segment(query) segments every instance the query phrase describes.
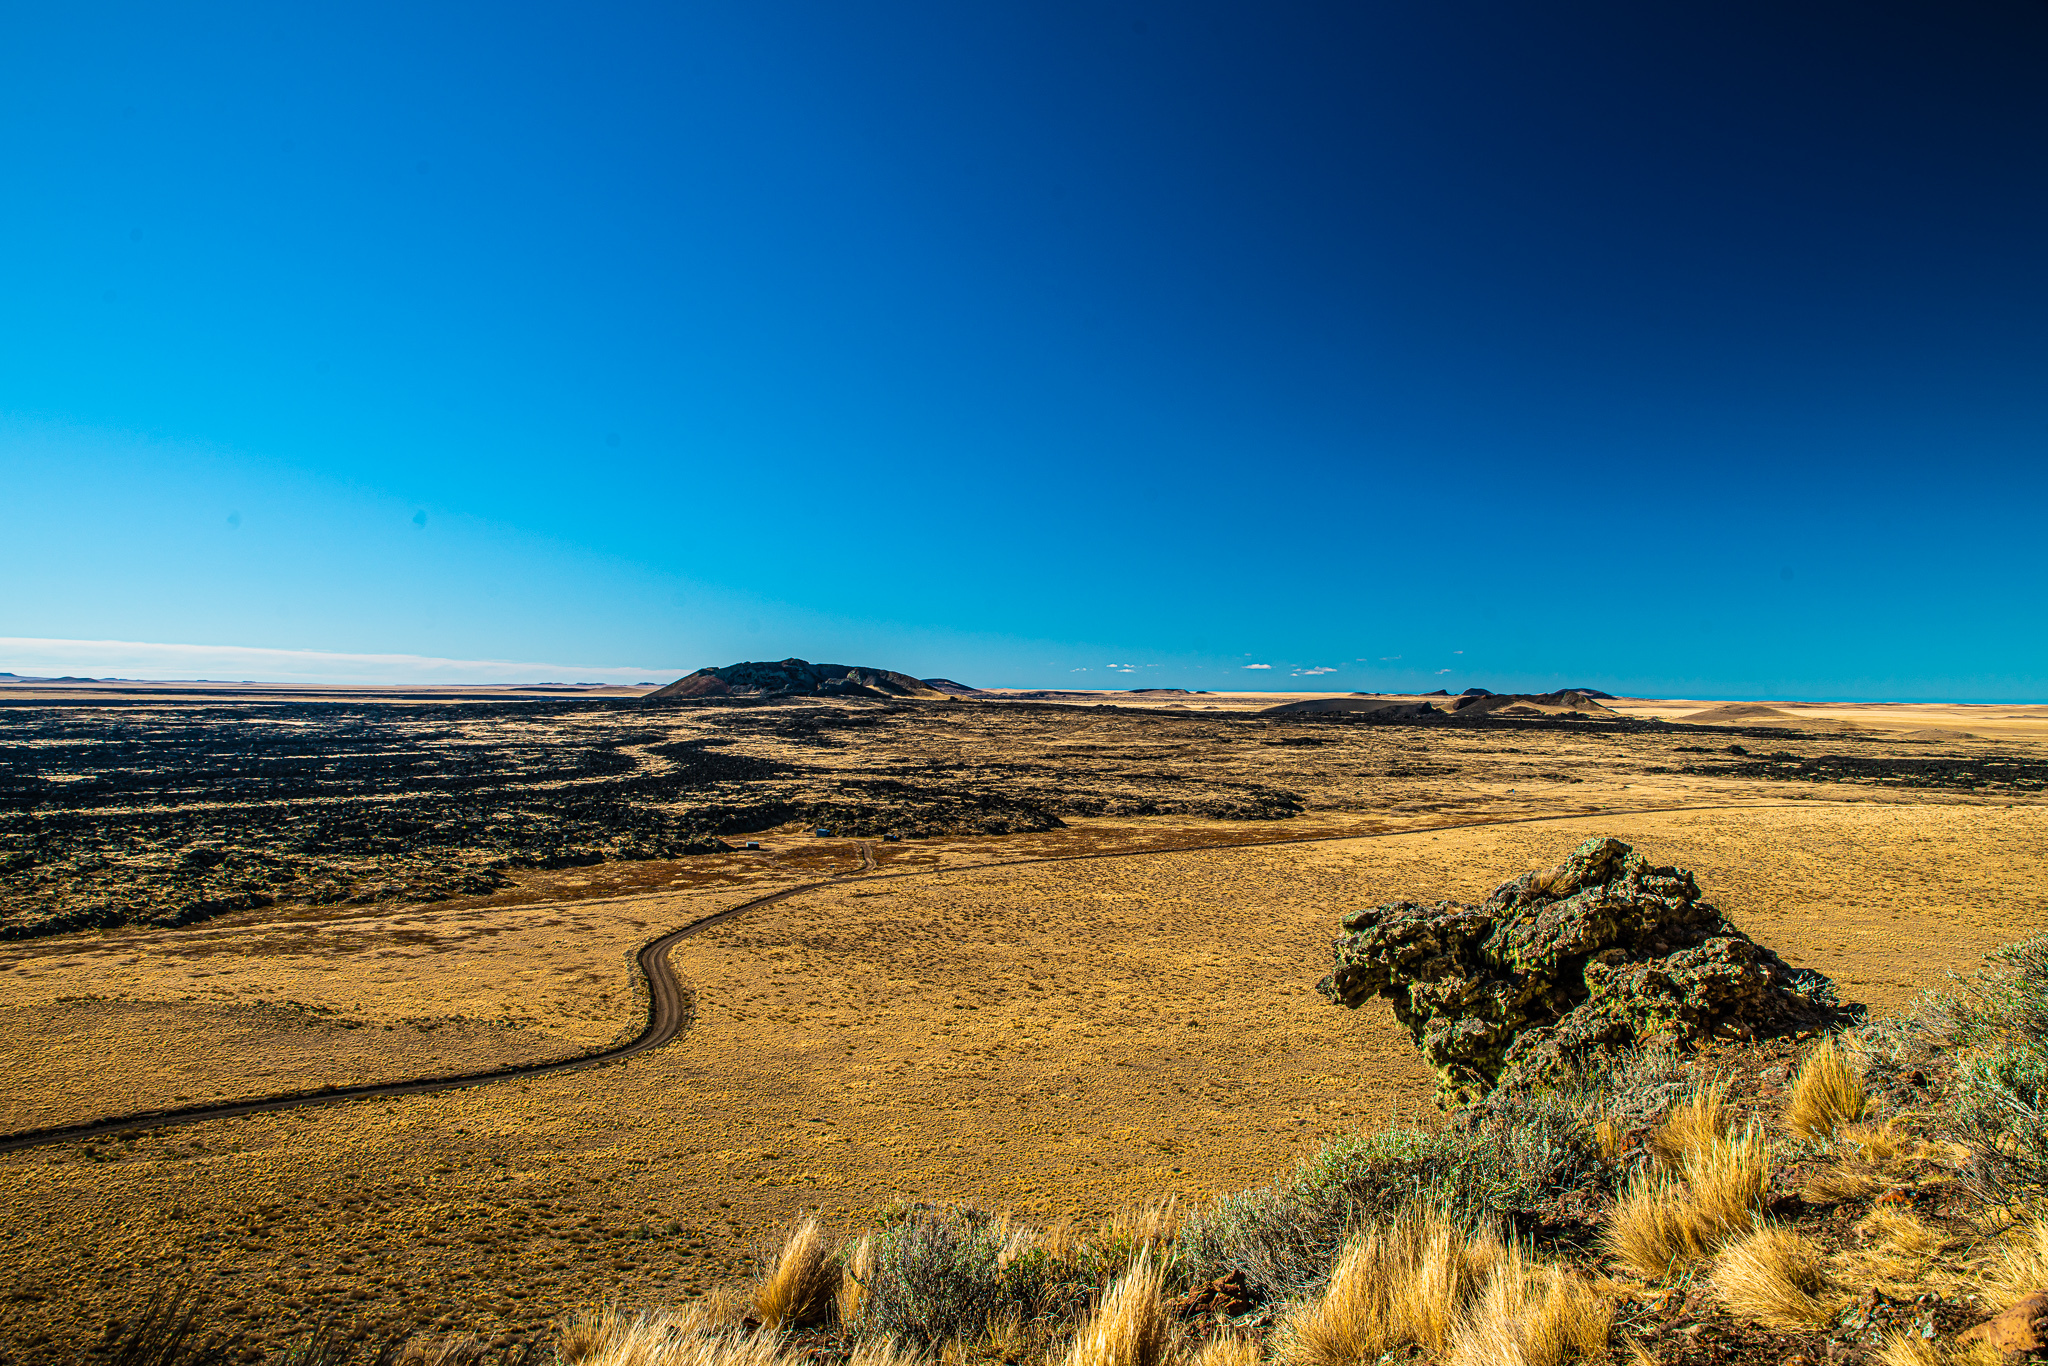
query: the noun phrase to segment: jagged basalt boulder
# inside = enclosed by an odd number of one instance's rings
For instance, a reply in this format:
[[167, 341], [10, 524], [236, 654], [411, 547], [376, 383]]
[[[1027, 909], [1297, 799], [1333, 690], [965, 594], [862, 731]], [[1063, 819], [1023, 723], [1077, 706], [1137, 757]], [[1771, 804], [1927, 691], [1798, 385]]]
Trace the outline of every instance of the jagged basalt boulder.
[[1539, 1085], [1583, 1066], [1601, 1051], [1656, 1046], [1682, 1048], [1711, 1037], [1748, 1038], [1834, 1023], [1848, 1013], [1825, 975], [1791, 966], [1728, 922], [1701, 894], [1689, 870], [1653, 865], [1619, 839], [1594, 838], [1579, 846], [1562, 866], [1505, 882], [1482, 904], [1397, 902], [1351, 913], [1334, 945], [1336, 969], [1317, 985], [1332, 1002], [1352, 1009], [1377, 996], [1389, 1000], [1439, 1078], [1439, 1099], [1447, 1105], [1470, 1104], [1503, 1085]]

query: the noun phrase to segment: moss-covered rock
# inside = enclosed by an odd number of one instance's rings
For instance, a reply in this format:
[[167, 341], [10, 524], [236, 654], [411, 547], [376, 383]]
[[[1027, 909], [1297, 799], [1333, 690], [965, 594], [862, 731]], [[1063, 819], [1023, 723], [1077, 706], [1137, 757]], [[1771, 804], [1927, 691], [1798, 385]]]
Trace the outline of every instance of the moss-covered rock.
[[1538, 1085], [1602, 1050], [1686, 1046], [1711, 1036], [1744, 1038], [1830, 1023], [1846, 1013], [1830, 980], [1813, 970], [1795, 969], [1735, 927], [1703, 899], [1689, 870], [1653, 865], [1620, 840], [1597, 838], [1586, 841], [1559, 867], [1505, 882], [1482, 904], [1398, 902], [1354, 912], [1341, 921], [1346, 934], [1334, 942], [1336, 969], [1317, 985], [1333, 1003], [1353, 1008], [1374, 997], [1387, 998], [1439, 1078], [1439, 1099], [1447, 1105], [1470, 1104], [1504, 1082]]

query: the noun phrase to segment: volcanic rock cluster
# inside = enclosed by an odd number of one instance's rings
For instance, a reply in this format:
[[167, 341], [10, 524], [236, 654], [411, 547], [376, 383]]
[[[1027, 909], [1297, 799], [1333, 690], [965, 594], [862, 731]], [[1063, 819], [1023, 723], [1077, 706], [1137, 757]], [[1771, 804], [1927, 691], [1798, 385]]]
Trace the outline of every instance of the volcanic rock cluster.
[[1438, 1076], [1439, 1101], [1447, 1106], [1471, 1104], [1501, 1086], [1541, 1085], [1585, 1066], [1602, 1051], [1657, 1046], [1681, 1048], [1711, 1037], [1748, 1038], [1827, 1024], [1846, 1013], [1831, 981], [1816, 971], [1794, 968], [1735, 927], [1703, 899], [1691, 871], [1652, 864], [1619, 839], [1586, 840], [1561, 866], [1501, 884], [1483, 904], [1397, 902], [1354, 912], [1341, 921], [1346, 934], [1334, 942], [1335, 970], [1317, 985], [1332, 1002], [1352, 1009], [1377, 996], [1388, 1000]]

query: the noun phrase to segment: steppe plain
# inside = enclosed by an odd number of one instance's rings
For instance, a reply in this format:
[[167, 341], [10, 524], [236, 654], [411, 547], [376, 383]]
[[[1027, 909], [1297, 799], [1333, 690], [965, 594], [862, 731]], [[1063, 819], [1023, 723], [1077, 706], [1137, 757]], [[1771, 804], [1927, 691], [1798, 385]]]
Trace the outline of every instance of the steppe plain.
[[1284, 695], [1008, 695], [945, 703], [737, 701], [645, 707], [630, 693], [412, 695], [74, 687], [0, 693], [0, 1059], [0, 1133], [166, 1106], [573, 1056], [634, 1035], [646, 1017], [631, 958], [651, 937], [771, 891], [825, 883], [682, 940], [669, 960], [694, 993], [694, 1026], [670, 1046], [617, 1065], [393, 1100], [333, 1104], [0, 1154], [0, 1362], [68, 1359], [162, 1286], [193, 1284], [274, 1347], [328, 1317], [368, 1334], [402, 1322], [537, 1338], [562, 1311], [598, 1303], [649, 1304], [748, 1274], [763, 1243], [803, 1209], [855, 1224], [897, 1201], [963, 1201], [1053, 1218], [1258, 1185], [1333, 1135], [1432, 1115], [1427, 1075], [1385, 1011], [1335, 1011], [1312, 992], [1341, 910], [1395, 897], [1477, 896], [1598, 832], [1695, 870], [1708, 894], [1756, 937], [1883, 1011], [2048, 921], [2048, 707], [1898, 707], [1614, 700], [1605, 715], [1408, 724], [1261, 713]]

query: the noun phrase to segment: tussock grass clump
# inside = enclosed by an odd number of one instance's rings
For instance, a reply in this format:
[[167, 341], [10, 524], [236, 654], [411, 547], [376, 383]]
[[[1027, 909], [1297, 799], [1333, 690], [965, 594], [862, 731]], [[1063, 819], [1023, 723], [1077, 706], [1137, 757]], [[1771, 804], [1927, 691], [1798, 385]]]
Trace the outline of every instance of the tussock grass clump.
[[1905, 1133], [1890, 1121], [1879, 1124], [1846, 1124], [1834, 1133], [1835, 1156], [1831, 1165], [1811, 1176], [1801, 1188], [1802, 1199], [1814, 1204], [1833, 1204], [1867, 1197], [1892, 1186], [1908, 1182], [1913, 1177], [1915, 1164], [1936, 1159], [1936, 1150]]
[[835, 1308], [838, 1321], [842, 1328], [856, 1331], [861, 1327], [866, 1308], [868, 1287], [873, 1278], [875, 1261], [872, 1235], [864, 1233], [845, 1255], [840, 1270], [835, 1296]]
[[2036, 1218], [2010, 1228], [1996, 1246], [1986, 1271], [1987, 1288], [1996, 1307], [2002, 1311], [2030, 1294], [2048, 1287], [2048, 1220]]
[[1808, 1138], [1825, 1139], [1843, 1125], [1862, 1119], [1866, 1104], [1864, 1084], [1833, 1037], [1827, 1038], [1812, 1050], [1795, 1078], [1783, 1117], [1788, 1131]]
[[839, 1285], [839, 1268], [830, 1256], [824, 1232], [815, 1217], [805, 1217], [789, 1233], [773, 1266], [754, 1294], [753, 1309], [760, 1321], [770, 1329], [788, 1330], [824, 1322], [831, 1312]]
[[1160, 1272], [1149, 1256], [1142, 1256], [1108, 1291], [1075, 1336], [1065, 1358], [1066, 1366], [1158, 1366], [1167, 1357], [1172, 1339], [1172, 1325], [1162, 1301], [1162, 1282]]
[[1768, 1143], [1761, 1131], [1753, 1127], [1738, 1135], [1719, 1136], [1691, 1155], [1675, 1178], [1640, 1173], [1624, 1190], [1609, 1215], [1606, 1236], [1607, 1248], [1631, 1270], [1649, 1280], [1663, 1277], [1679, 1264], [1703, 1259], [1734, 1236], [1751, 1228], [1763, 1207], [1770, 1174]]
[[1614, 1314], [1613, 1300], [1598, 1293], [1588, 1278], [1559, 1267], [1531, 1264], [1518, 1249], [1496, 1265], [1477, 1304], [1460, 1325], [1448, 1361], [1450, 1366], [1557, 1366], [1597, 1358], [1606, 1351]]
[[1509, 1254], [1504, 1245], [1490, 1234], [1477, 1235], [1442, 1214], [1416, 1212], [1364, 1230], [1348, 1243], [1322, 1295], [1297, 1305], [1280, 1324], [1278, 1359], [1288, 1366], [1358, 1366], [1411, 1343], [1440, 1354], [1496, 1265]]
[[1855, 1225], [1856, 1231], [1865, 1241], [1881, 1251], [1907, 1257], [1927, 1257], [1940, 1250], [1943, 1245], [1943, 1238], [1907, 1207], [1880, 1206]]
[[1821, 1248], [1810, 1240], [1780, 1227], [1764, 1227], [1728, 1245], [1715, 1257], [1708, 1280], [1733, 1312], [1777, 1331], [1806, 1331], [1829, 1321], [1844, 1300], [1828, 1278]]
[[747, 1335], [726, 1327], [710, 1331], [707, 1315], [689, 1311], [644, 1313], [627, 1316], [608, 1309], [574, 1318], [564, 1327], [556, 1349], [561, 1366], [788, 1366], [782, 1335], [768, 1330]]
[[1225, 1333], [1211, 1338], [1203, 1344], [1192, 1359], [1192, 1366], [1260, 1366], [1263, 1355], [1261, 1345], [1255, 1337], [1234, 1333]]
[[1911, 1332], [1895, 1332], [1887, 1337], [1879, 1349], [1876, 1359], [1880, 1366], [2001, 1366], [2008, 1358], [2002, 1353], [1982, 1343], [1974, 1343], [1960, 1349], [1943, 1349]]
[[1667, 1173], [1677, 1173], [1704, 1154], [1713, 1144], [1727, 1135], [1731, 1123], [1725, 1104], [1727, 1082], [1718, 1080], [1698, 1086], [1688, 1099], [1672, 1107], [1650, 1137], [1647, 1147], [1658, 1169]]

